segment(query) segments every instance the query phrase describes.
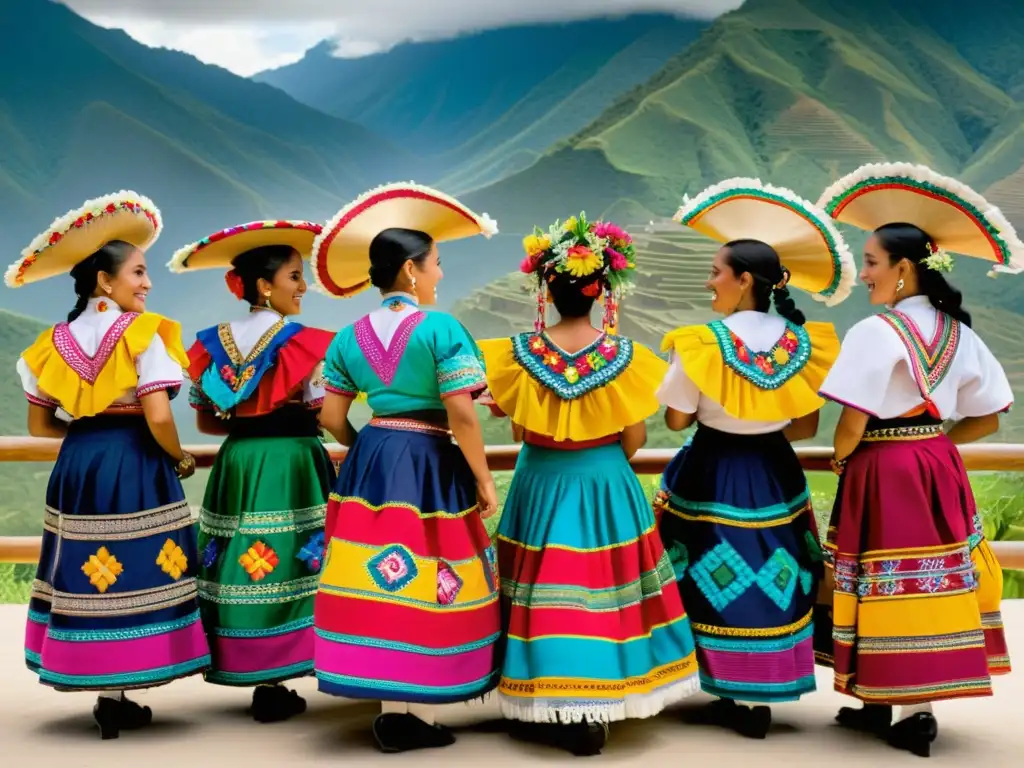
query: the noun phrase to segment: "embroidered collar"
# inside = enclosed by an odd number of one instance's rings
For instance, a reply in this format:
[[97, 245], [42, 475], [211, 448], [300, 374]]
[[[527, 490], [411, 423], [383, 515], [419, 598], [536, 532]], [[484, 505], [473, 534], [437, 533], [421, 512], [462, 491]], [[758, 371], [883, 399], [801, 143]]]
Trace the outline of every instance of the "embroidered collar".
[[86, 316], [103, 315], [111, 320], [123, 314], [123, 311], [117, 303], [106, 297], [93, 297], [88, 302], [85, 310], [83, 311], [82, 316]]
[[[961, 336], [960, 322], [940, 311], [936, 311], [936, 327], [931, 341], [926, 340], [919, 327], [910, 316], [894, 308], [878, 316], [896, 332], [907, 351], [911, 361], [913, 374], [919, 390], [926, 403], [930, 403], [930, 396], [939, 386], [949, 371], [957, 350]], [[901, 302], [899, 306], [904, 306], [906, 302]]]
[[544, 332], [536, 333], [525, 333], [512, 337], [513, 354], [521, 367], [536, 380], [564, 400], [573, 400], [613, 381], [627, 368], [633, 357], [633, 344], [629, 338], [603, 334], [581, 350], [571, 354], [562, 349]]
[[93, 384], [101, 371], [108, 361], [124, 333], [139, 314], [128, 312], [119, 314], [103, 336], [94, 355], [90, 357], [83, 350], [73, 335], [67, 322], [58, 323], [53, 329], [53, 343], [58, 353], [64, 361], [83, 381]]
[[385, 348], [373, 328], [369, 315], [363, 317], [355, 323], [354, 330], [356, 341], [363, 355], [375, 373], [385, 386], [391, 385], [407, 345], [415, 328], [426, 318], [426, 314], [420, 311], [416, 311], [401, 320], [392, 338], [389, 346]]
[[418, 308], [419, 304], [417, 299], [414, 295], [403, 292], [391, 292], [382, 295], [382, 299], [381, 306], [394, 311], [400, 311], [406, 307]]
[[811, 347], [809, 335], [803, 327], [786, 321], [786, 330], [770, 350], [763, 352], [754, 352], [720, 319], [707, 324], [715, 336], [726, 365], [737, 374], [761, 389], [768, 390], [778, 389], [803, 369], [810, 357]]

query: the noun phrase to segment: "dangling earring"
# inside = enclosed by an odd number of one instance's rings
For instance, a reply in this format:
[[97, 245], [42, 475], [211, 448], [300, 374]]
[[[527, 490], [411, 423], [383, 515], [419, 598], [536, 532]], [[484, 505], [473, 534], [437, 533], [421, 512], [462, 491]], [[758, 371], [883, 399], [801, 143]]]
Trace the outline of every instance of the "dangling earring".
[[603, 328], [605, 333], [609, 335], [616, 335], [618, 322], [618, 303], [614, 292], [610, 286], [608, 286], [605, 295], [605, 309], [603, 321]]
[[897, 295], [904, 289], [905, 285], [904, 281], [901, 277], [896, 284], [896, 293]]
[[413, 291], [415, 291], [417, 283], [416, 278], [412, 276], [411, 283], [411, 287]]
[[270, 300], [271, 295], [271, 291], [265, 291], [263, 294], [265, 300], [264, 305], [269, 308], [272, 308]]
[[535, 321], [535, 332], [540, 333], [546, 328], [546, 299], [547, 289], [545, 284], [541, 281], [536, 297], [537, 299], [537, 315]]

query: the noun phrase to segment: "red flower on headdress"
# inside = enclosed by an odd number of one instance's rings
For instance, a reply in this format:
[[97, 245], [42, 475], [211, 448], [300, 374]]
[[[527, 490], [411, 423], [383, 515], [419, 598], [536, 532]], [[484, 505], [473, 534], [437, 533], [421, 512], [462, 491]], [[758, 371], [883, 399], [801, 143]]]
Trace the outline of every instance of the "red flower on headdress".
[[241, 276], [233, 269], [227, 272], [225, 276], [225, 282], [230, 292], [239, 300], [243, 300], [244, 296], [244, 286]]
[[601, 281], [593, 281], [581, 289], [581, 293], [585, 296], [591, 298], [596, 298], [600, 293], [602, 289]]

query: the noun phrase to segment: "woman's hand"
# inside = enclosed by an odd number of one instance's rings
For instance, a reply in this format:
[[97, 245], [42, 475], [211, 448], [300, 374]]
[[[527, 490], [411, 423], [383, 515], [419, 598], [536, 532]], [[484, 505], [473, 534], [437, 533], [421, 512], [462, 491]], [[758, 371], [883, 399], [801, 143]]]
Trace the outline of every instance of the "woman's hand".
[[477, 482], [476, 489], [478, 503], [478, 507], [481, 518], [486, 519], [495, 514], [498, 506], [496, 489], [493, 479], [489, 477], [483, 482]]
[[177, 475], [180, 480], [186, 479], [194, 474], [196, 468], [195, 457], [184, 451], [183, 456], [176, 466], [175, 469]]

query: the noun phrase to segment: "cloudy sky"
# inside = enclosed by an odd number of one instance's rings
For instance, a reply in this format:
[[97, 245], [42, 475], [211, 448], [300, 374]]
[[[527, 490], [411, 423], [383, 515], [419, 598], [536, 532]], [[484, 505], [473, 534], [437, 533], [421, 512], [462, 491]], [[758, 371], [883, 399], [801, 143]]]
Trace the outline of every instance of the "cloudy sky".
[[308, 48], [329, 37], [337, 42], [339, 55], [358, 56], [382, 50], [404, 40], [442, 39], [464, 32], [521, 23], [568, 20], [631, 12], [669, 12], [709, 19], [741, 5], [743, 0], [60, 0], [80, 14], [104, 27], [121, 28], [146, 45], [171, 48], [191, 53], [204, 62], [220, 65], [243, 76], [296, 61]]

